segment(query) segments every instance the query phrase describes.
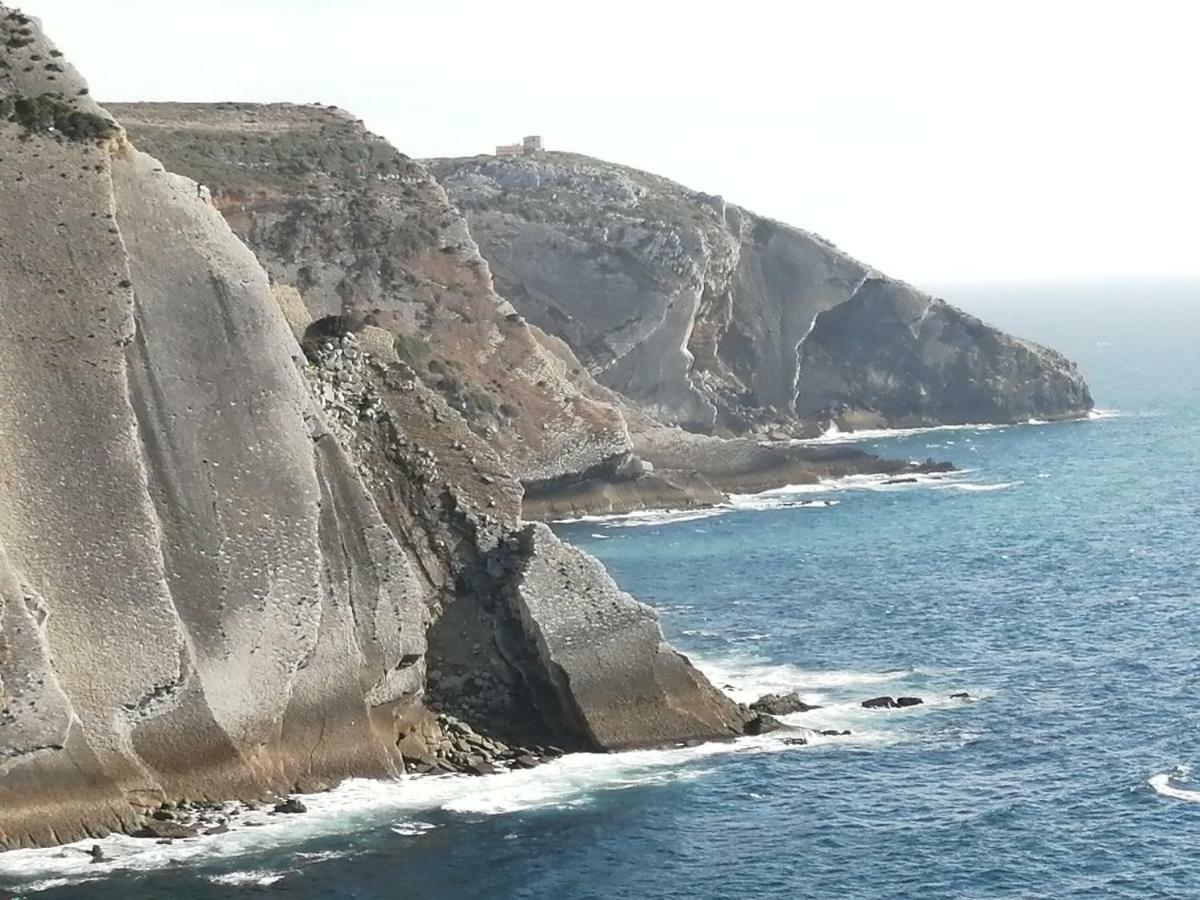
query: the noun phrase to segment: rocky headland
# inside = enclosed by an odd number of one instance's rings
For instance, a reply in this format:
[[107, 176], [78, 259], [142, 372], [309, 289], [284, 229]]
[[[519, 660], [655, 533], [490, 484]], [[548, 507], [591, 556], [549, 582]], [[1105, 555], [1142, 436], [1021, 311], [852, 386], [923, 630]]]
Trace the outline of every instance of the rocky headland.
[[222, 830], [248, 810], [282, 816], [304, 811], [293, 795], [349, 778], [527, 768], [565, 752], [617, 750], [758, 734], [780, 727], [770, 711], [799, 710], [790, 694], [751, 708], [734, 703], [664, 641], [654, 612], [621, 591], [598, 563], [529, 519], [722, 502], [727, 494], [863, 473], [906, 475], [946, 467], [794, 441], [825, 428], [1071, 417], [1091, 406], [1086, 387], [1070, 363], [870, 271], [819, 239], [645, 174], [561, 153], [507, 161], [413, 161], [334, 107], [236, 104], [100, 104], [33, 19], [0, 4], [0, 459], [0, 848], [52, 844], [119, 830], [165, 841]]
[[620, 394], [657, 420], [703, 434], [730, 435], [772, 432], [811, 437], [832, 422], [843, 430], [973, 423], [1004, 423], [1082, 417], [1093, 407], [1089, 390], [1074, 364], [1050, 349], [1007, 335], [947, 304], [862, 264], [817, 235], [755, 214], [716, 195], [694, 191], [659, 176], [575, 154], [540, 151], [526, 156], [431, 160], [429, 166], [463, 214], [500, 291], [527, 320], [567, 343], [596, 381]]
[[[474, 220], [475, 201], [456, 194], [454, 204], [426, 166], [405, 156], [341, 109], [314, 105], [132, 103], [109, 105], [135, 142], [172, 169], [192, 177], [268, 271], [298, 337], [336, 316], [389, 333], [399, 357], [463, 416], [469, 427], [495, 449], [525, 489], [524, 517], [538, 519], [652, 508], [682, 508], [722, 503], [730, 492], [748, 492], [846, 475], [910, 470], [908, 461], [883, 460], [849, 447], [804, 447], [791, 444], [792, 436], [817, 434], [828, 419], [762, 412], [759, 428], [722, 429], [687, 419], [605, 375], [579, 332], [557, 327], [525, 302], [527, 289], [511, 279], [504, 281], [520, 308], [495, 285], [492, 271], [507, 272], [505, 258], [484, 259], [463, 214]], [[594, 298], [595, 327], [601, 329], [610, 304], [627, 306], [626, 315], [657, 322], [657, 311], [619, 293]], [[581, 209], [579, 198], [563, 207], [584, 223], [609, 211], [589, 194], [590, 210]], [[546, 265], [554, 265], [559, 246], [552, 242], [536, 250]], [[675, 357], [645, 346], [636, 355], [656, 357], [655, 366]], [[462, 180], [446, 175], [446, 184], [455, 191]], [[578, 288], [561, 284], [565, 298]], [[655, 227], [674, 227], [670, 216]]]
[[[232, 231], [203, 188], [138, 149], [31, 18], [0, 6], [0, 298], [0, 386], [0, 706], [0, 847], [56, 843], [115, 830], [144, 833], [169, 810], [320, 788], [350, 775], [385, 777], [412, 771], [477, 770], [485, 761], [577, 749], [606, 750], [735, 736], [750, 717], [663, 642], [654, 614], [617, 589], [598, 564], [520, 517], [520, 458], [503, 458], [448, 390], [433, 388], [401, 359], [382, 325], [334, 315], [305, 325], [293, 301]], [[493, 321], [477, 352], [508, 340]], [[620, 419], [597, 430], [623, 446]]]

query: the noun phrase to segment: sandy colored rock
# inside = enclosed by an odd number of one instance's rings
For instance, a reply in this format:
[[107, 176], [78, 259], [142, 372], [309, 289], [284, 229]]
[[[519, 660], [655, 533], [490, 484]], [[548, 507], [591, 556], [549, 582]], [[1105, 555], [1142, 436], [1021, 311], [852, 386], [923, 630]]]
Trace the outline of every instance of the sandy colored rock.
[[[539, 617], [564, 598], [563, 586], [523, 587], [526, 619], [520, 619], [505, 587], [544, 545], [522, 543], [521, 486], [492, 442], [405, 363], [392, 360], [377, 327], [350, 316], [304, 327], [293, 297], [276, 285], [199, 185], [132, 146], [65, 62], [56, 69], [0, 66], [0, 339], [0, 458], [0, 847], [58, 843], [117, 830], [189, 828], [165, 817], [170, 805], [228, 799], [252, 801], [326, 787], [347, 776], [392, 776], [416, 765], [445, 768], [435, 752], [442, 737], [430, 696], [429, 664], [486, 687], [487, 703], [466, 710], [483, 752], [498, 752], [487, 729], [520, 732], [541, 748], [573, 734], [576, 688], [532, 689], [558, 677], [533, 638]], [[633, 710], [617, 727], [580, 732], [575, 745], [604, 750], [646, 731], [644, 743], [732, 733], [710, 710], [725, 707], [708, 683], [667, 666], [670, 691], [614, 680], [606, 703]], [[0, 60], [61, 59], [34, 22], [0, 5]], [[598, 562], [586, 561], [568, 588], [582, 599], [610, 590]], [[670, 652], [647, 640], [630, 647], [630, 666], [656, 674]], [[595, 609], [569, 597], [552, 618], [556, 632]], [[603, 669], [585, 681], [591, 696], [603, 690]], [[452, 713], [464, 696], [442, 692]]]

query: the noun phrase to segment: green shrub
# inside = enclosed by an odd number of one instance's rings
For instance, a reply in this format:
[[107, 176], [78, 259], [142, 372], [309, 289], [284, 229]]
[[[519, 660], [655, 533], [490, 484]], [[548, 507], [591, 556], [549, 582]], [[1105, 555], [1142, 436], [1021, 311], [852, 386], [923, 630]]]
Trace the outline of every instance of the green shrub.
[[52, 128], [69, 139], [82, 141], [110, 136], [116, 133], [117, 127], [115, 123], [101, 116], [80, 110], [56, 97], [48, 94], [43, 94], [35, 97], [15, 96], [0, 98], [0, 117], [19, 124], [30, 132], [44, 133]]
[[430, 359], [432, 350], [428, 340], [421, 334], [403, 334], [395, 336], [394, 347], [398, 357], [415, 369], [422, 369]]

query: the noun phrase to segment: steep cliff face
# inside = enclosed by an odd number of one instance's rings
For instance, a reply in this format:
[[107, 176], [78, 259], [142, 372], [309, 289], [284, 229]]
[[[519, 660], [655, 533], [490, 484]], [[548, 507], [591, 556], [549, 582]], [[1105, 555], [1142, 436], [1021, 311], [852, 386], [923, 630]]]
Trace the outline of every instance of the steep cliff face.
[[464, 214], [501, 291], [530, 321], [567, 342], [600, 383], [625, 395], [656, 418], [699, 432], [727, 433], [780, 424], [811, 430], [831, 421], [885, 425], [1016, 421], [1084, 415], [1092, 404], [1086, 385], [1074, 366], [1054, 352], [1014, 339], [859, 263], [818, 236], [758, 216], [714, 196], [695, 192], [656, 176], [577, 155], [547, 152], [533, 157], [436, 160], [429, 165]]
[[1092, 408], [1092, 397], [1073, 363], [1053, 350], [1004, 334], [962, 311], [896, 282], [870, 277], [850, 300], [817, 316], [811, 335], [800, 345], [797, 413], [804, 418], [829, 418], [845, 428], [1024, 421], [1032, 417], [1050, 419], [1075, 417]]
[[[438, 709], [463, 715], [510, 738], [592, 749], [737, 733], [745, 716], [662, 641], [648, 611], [612, 589], [599, 567], [519, 521], [521, 486], [463, 416], [356, 322], [331, 322], [299, 346], [284, 316], [289, 304], [195, 183], [134, 148], [31, 19], [0, 5], [0, 459], [0, 847], [55, 842], [138, 826], [162, 800], [252, 798], [356, 775], [383, 776], [445, 761]], [[587, 634], [580, 622], [608, 615], [636, 620], [639, 642], [605, 644], [598, 659], [557, 647], [555, 633]], [[487, 675], [490, 707], [474, 705], [441, 682]], [[529, 576], [566, 554], [575, 567], [555, 581]], [[649, 669], [655, 680], [631, 682], [612, 673]]]
[[561, 359], [543, 350], [536, 333], [493, 288], [490, 273], [461, 217], [423, 165], [406, 157], [341, 109], [319, 106], [230, 104], [118, 104], [110, 106], [137, 145], [203, 185], [235, 231], [255, 252], [277, 286], [295, 289], [310, 320], [343, 313], [397, 334], [400, 354], [504, 455], [515, 475], [528, 481], [562, 477], [619, 459], [630, 447], [621, 413], [580, 393]]

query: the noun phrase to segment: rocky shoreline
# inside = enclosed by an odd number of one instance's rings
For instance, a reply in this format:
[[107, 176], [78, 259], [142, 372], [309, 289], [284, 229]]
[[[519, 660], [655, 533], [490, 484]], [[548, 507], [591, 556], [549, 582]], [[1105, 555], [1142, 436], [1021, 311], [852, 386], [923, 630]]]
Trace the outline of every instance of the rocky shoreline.
[[[730, 494], [872, 473], [901, 481], [950, 468], [933, 460], [888, 462], [852, 448], [792, 444], [812, 425], [796, 417], [801, 344], [810, 332], [821, 337], [802, 369], [822, 374], [815, 394], [802, 394], [824, 416], [826, 409], [885, 408], [899, 414], [915, 404], [932, 417], [990, 398], [998, 416], [1030, 409], [1052, 413], [1091, 402], [1075, 368], [1043, 348], [1012, 341], [892, 282], [870, 286], [862, 266], [812, 238], [731, 206], [617, 173], [629, 204], [615, 211], [599, 201], [612, 172], [566, 160], [585, 188], [550, 210], [601, 248], [598, 315], [618, 312], [625, 325], [543, 330], [515, 305], [525, 280], [506, 279], [512, 298], [500, 294], [466, 220], [430, 171], [371, 133], [352, 114], [322, 105], [156, 104], [103, 108], [37, 21], [0, 4], [0, 849], [69, 843], [105, 833], [172, 841], [304, 812], [298, 796], [355, 778], [471, 774], [537, 766], [567, 751], [615, 752], [765, 735], [782, 724], [771, 714], [736, 703], [666, 642], [654, 611], [622, 591], [593, 557], [530, 519], [726, 502]], [[591, 234], [596, 214], [637, 212], [625, 237]], [[880, 362], [871, 322], [884, 322], [891, 354]], [[634, 293], [606, 290], [640, 272]], [[1014, 394], [1012, 384], [1032, 384], [1033, 397]]]
[[[232, 830], [265, 826], [271, 818], [304, 814], [309, 811], [303, 797], [331, 790], [333, 786], [316, 784], [290, 794], [268, 794], [252, 800], [167, 800], [145, 809], [126, 832], [130, 836], [169, 845], [173, 842], [222, 835]], [[497, 775], [506, 772], [532, 769], [565, 756], [568, 751], [554, 746], [515, 746], [482, 734], [465, 722], [447, 713], [436, 714], [443, 738], [432, 752], [432, 762], [413, 764], [405, 774], [424, 777]], [[820, 705], [807, 704], [798, 691], [766, 694], [743, 708], [747, 717], [745, 733], [750, 736], [773, 735], [788, 747], [807, 747], [813, 737], [852, 737], [851, 729], [813, 728], [780, 719], [821, 709]], [[924, 698], [880, 696], [864, 700], [858, 705], [867, 710], [904, 710], [926, 704]], [[93, 845], [89, 852], [94, 862], [107, 862], [111, 859], [100, 845]], [[976, 699], [964, 691], [948, 694], [950, 700], [970, 702]]]

